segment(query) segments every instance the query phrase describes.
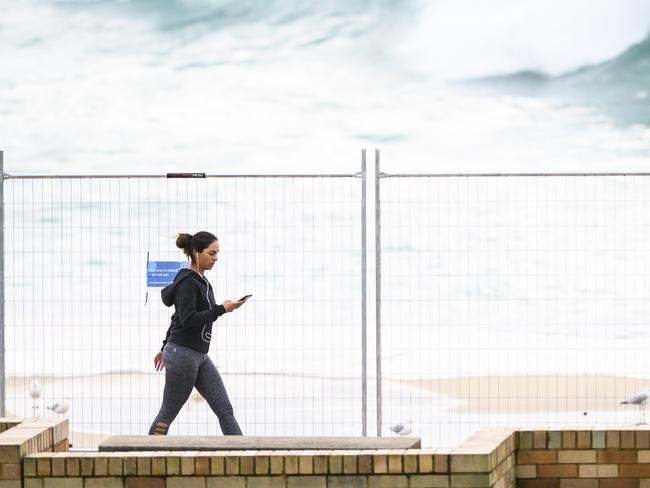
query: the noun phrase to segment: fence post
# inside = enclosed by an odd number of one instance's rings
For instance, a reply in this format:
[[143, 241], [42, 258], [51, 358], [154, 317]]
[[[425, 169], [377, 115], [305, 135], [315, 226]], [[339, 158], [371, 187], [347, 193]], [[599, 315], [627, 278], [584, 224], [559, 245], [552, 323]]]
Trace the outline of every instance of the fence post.
[[4, 176], [3, 151], [0, 150], [0, 418], [5, 416], [5, 324], [5, 312], [4, 299], [5, 301], [4, 286], [5, 281], [4, 278]]
[[362, 150], [361, 171], [361, 273], [361, 293], [362, 297], [361, 304], [361, 345], [362, 349], [361, 353], [362, 357], [362, 436], [367, 436], [367, 342], [367, 270], [366, 213], [367, 209], [366, 200], [367, 196], [366, 191], [366, 149]]
[[382, 422], [382, 384], [381, 361], [381, 241], [380, 236], [381, 232], [380, 217], [380, 153], [376, 148], [375, 153], [375, 265], [376, 271], [375, 276], [376, 334], [376, 384], [377, 406], [377, 436], [381, 438]]

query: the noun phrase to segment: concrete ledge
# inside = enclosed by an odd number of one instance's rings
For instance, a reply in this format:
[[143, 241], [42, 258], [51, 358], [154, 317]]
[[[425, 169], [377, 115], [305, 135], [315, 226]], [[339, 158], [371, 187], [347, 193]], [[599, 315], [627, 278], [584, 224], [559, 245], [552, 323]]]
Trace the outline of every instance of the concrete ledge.
[[146, 436], [114, 436], [107, 439], [99, 445], [98, 451], [103, 452], [132, 451], [232, 451], [263, 450], [267, 451], [280, 450], [352, 450], [401, 449], [416, 449], [421, 447], [420, 438], [410, 437], [378, 438], [374, 437], [273, 437], [239, 436]]

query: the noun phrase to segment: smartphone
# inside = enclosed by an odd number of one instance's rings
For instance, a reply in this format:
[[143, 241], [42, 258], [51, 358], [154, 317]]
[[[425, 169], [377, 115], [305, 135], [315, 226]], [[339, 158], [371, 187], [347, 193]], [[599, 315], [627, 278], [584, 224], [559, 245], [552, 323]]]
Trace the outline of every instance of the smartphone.
[[251, 296], [252, 298], [252, 294], [247, 294], [249, 295], [246, 295], [239, 299], [238, 301], [244, 301], [250, 298]]

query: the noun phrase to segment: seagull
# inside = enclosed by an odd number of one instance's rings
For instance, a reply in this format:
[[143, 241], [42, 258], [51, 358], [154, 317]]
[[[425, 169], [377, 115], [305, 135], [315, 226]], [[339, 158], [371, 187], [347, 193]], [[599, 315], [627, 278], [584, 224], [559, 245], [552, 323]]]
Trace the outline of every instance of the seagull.
[[626, 405], [638, 405], [640, 409], [641, 413], [641, 421], [638, 425], [646, 424], [645, 419], [645, 409], [646, 405], [650, 399], [650, 389], [646, 387], [632, 397], [620, 403]]
[[40, 384], [37, 380], [34, 380], [29, 386], [28, 390], [29, 392], [30, 397], [35, 400], [39, 398], [40, 397], [42, 392]]
[[401, 436], [406, 436], [412, 433], [412, 420], [408, 420], [405, 422], [400, 422], [390, 427], [390, 430], [397, 434]]
[[42, 391], [40, 384], [37, 380], [33, 380], [33, 382], [29, 385], [28, 390], [30, 396], [33, 400], [32, 408], [33, 414], [33, 418], [38, 418], [38, 411], [39, 407], [37, 403], [38, 398], [40, 398]]
[[55, 413], [59, 415], [63, 415], [67, 412], [69, 408], [69, 404], [59, 403], [55, 403], [50, 407], [51, 406], [45, 407], [49, 410], [51, 410]]

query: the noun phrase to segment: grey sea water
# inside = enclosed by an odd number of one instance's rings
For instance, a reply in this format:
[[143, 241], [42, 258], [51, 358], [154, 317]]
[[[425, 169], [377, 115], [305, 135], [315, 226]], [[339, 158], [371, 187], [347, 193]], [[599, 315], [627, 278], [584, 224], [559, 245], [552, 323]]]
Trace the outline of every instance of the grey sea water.
[[496, 2], [462, 0], [334, 1], [311, 5], [291, 0], [261, 1], [199, 0], [55, 1], [1, 2], [0, 138], [8, 171], [118, 172], [207, 171], [212, 173], [357, 170], [360, 147], [383, 149], [384, 170], [498, 171], [643, 169], [648, 155], [647, 68], [650, 8], [644, 0], [626, 0], [624, 8], [613, 0], [554, 2], [500, 0]]

